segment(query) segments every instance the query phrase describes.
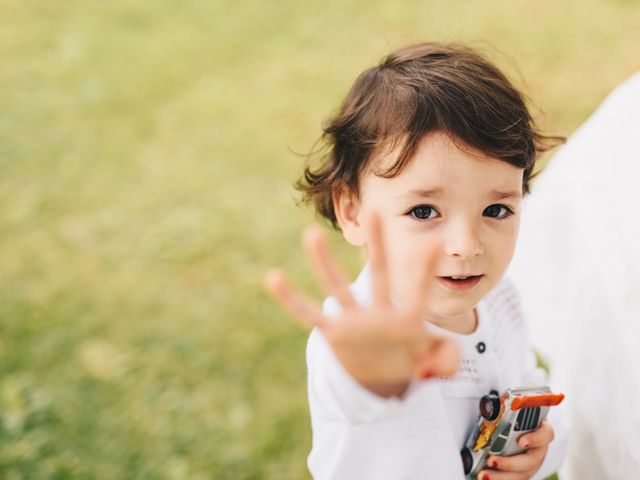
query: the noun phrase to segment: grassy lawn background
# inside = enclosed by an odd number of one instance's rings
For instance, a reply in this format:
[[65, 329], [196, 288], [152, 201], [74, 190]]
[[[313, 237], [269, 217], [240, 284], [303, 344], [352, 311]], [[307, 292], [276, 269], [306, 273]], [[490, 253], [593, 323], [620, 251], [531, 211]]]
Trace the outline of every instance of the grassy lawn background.
[[[306, 336], [262, 293], [261, 276], [270, 265], [281, 265], [306, 290], [320, 296], [299, 246], [299, 231], [313, 219], [310, 211], [296, 206], [292, 185], [304, 162], [290, 151], [308, 151], [320, 132], [319, 123], [335, 108], [357, 73], [397, 46], [420, 40], [464, 40], [487, 51], [542, 108], [544, 125], [566, 135], [584, 121], [610, 89], [640, 68], [640, 3], [629, 1], [471, 1], [377, 2], [328, 0], [324, 2], [192, 1], [0, 1], [0, 478], [103, 479], [295, 479], [307, 477], [305, 462], [310, 443], [305, 380], [304, 347]], [[352, 274], [358, 270], [359, 257], [334, 237], [339, 256]]]

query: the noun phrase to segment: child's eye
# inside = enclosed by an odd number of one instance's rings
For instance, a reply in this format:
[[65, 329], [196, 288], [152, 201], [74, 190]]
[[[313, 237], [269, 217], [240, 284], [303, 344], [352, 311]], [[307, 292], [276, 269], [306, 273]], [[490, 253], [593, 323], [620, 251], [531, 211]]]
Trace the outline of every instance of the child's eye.
[[489, 217], [499, 219], [503, 219], [507, 217], [513, 213], [511, 209], [504, 205], [498, 204], [494, 204], [496, 205], [491, 205], [484, 210], [483, 215]]
[[421, 205], [411, 209], [408, 213], [412, 217], [418, 220], [429, 220], [437, 216], [437, 212], [432, 206], [426, 205]]

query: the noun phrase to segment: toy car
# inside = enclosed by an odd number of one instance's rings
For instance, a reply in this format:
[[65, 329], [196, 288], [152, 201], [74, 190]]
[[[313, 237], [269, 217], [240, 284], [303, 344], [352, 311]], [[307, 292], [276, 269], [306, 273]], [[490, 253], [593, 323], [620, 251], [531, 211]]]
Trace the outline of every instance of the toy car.
[[481, 416], [468, 437], [464, 447], [461, 451], [464, 472], [468, 479], [476, 479], [477, 474], [486, 466], [486, 461], [490, 455], [508, 456], [522, 453], [525, 449], [521, 448], [517, 442], [521, 435], [537, 429], [542, 421], [546, 416], [550, 407], [560, 404], [564, 398], [564, 394], [553, 394], [548, 386], [511, 388], [500, 397], [496, 391], [492, 391], [480, 399], [479, 408]]

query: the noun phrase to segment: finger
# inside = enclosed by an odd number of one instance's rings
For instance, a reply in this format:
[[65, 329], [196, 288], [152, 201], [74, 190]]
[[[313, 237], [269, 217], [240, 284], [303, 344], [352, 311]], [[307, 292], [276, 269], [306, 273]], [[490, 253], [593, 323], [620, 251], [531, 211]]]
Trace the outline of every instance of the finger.
[[451, 376], [455, 374], [459, 367], [459, 357], [460, 357], [458, 344], [454, 340], [447, 338], [433, 337], [431, 344], [421, 359], [417, 362], [417, 375], [419, 378], [426, 379], [437, 376]]
[[316, 226], [308, 228], [304, 234], [304, 245], [311, 259], [320, 280], [327, 291], [336, 297], [343, 309], [351, 308], [356, 304], [350, 291], [346, 277], [333, 260], [330, 254], [326, 237], [322, 229]]
[[545, 446], [552, 442], [555, 437], [555, 433], [548, 421], [543, 420], [540, 426], [536, 431], [522, 435], [518, 440], [518, 444], [523, 448], [527, 449]]
[[477, 474], [477, 480], [529, 480], [534, 472], [529, 473], [527, 472], [510, 472], [495, 470], [483, 470]]
[[423, 253], [423, 257], [419, 264], [420, 267], [416, 284], [416, 290], [413, 297], [415, 299], [411, 309], [421, 316], [426, 309], [430, 291], [433, 287], [435, 279], [438, 263], [438, 253], [441, 245], [435, 243], [428, 246]]
[[528, 472], [532, 470], [536, 470], [542, 462], [546, 453], [547, 447], [532, 448], [525, 453], [510, 456], [490, 456], [487, 462], [487, 466], [501, 471], [516, 472]]
[[271, 270], [265, 277], [264, 283], [266, 288], [292, 316], [305, 326], [311, 327], [316, 326], [321, 327], [325, 324], [325, 319], [319, 306], [312, 300], [294, 290], [284, 276], [279, 270]]
[[371, 213], [367, 219], [370, 240], [368, 244], [368, 248], [369, 260], [371, 268], [371, 274], [373, 294], [373, 302], [381, 305], [388, 305], [390, 301], [389, 292], [389, 286], [387, 264], [386, 254], [384, 244], [383, 231], [380, 216], [376, 213]]

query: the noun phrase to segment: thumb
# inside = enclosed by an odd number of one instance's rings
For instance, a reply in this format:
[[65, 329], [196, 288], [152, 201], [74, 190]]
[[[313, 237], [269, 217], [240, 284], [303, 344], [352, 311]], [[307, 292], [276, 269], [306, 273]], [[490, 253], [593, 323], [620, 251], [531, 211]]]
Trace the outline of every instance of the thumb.
[[425, 379], [437, 376], [452, 376], [458, 371], [460, 358], [459, 347], [455, 340], [447, 338], [438, 337], [433, 340], [430, 348], [425, 352], [419, 360], [416, 367], [417, 377]]

